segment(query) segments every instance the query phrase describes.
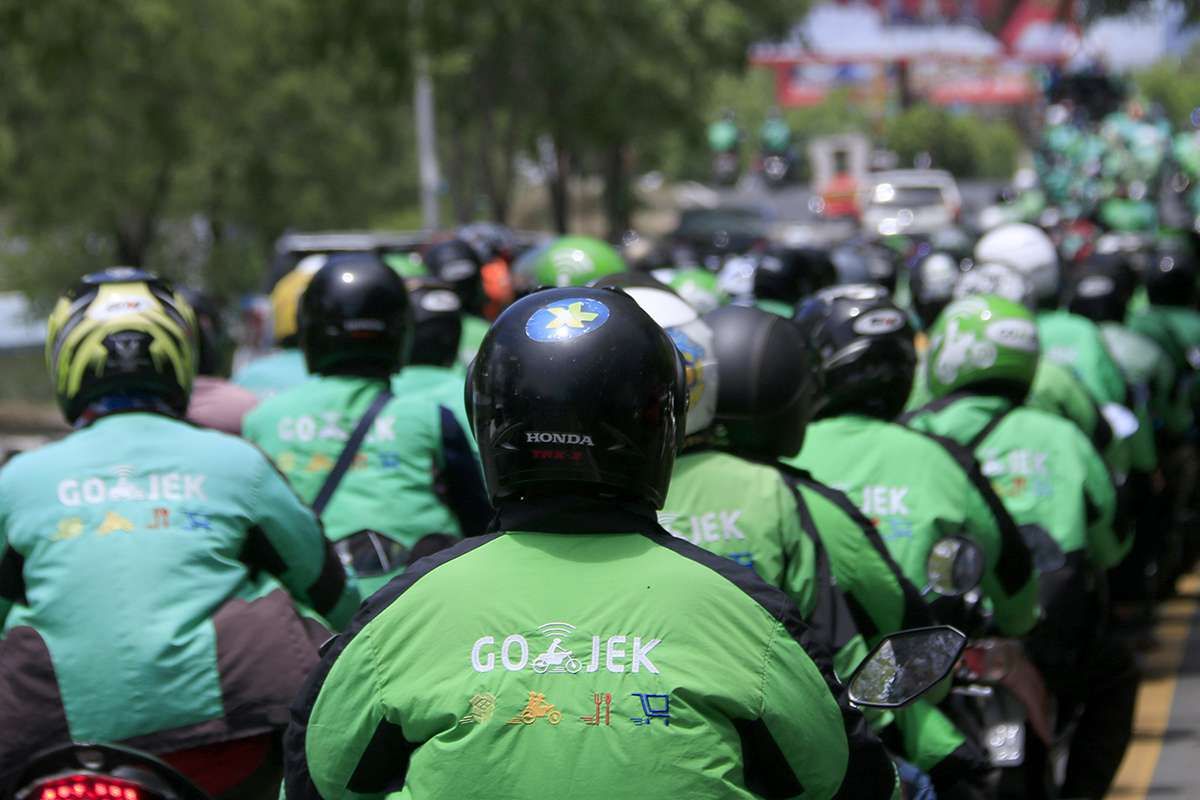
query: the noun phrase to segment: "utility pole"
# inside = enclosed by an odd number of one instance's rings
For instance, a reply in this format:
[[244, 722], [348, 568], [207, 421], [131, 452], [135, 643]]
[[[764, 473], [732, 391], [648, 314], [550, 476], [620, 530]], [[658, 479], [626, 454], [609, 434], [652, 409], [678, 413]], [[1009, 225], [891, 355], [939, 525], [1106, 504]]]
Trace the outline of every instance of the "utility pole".
[[[440, 173], [437, 158], [433, 85], [429, 69], [429, 58], [424, 49], [424, 42], [418, 42], [415, 50], [414, 112], [416, 132], [421, 206], [423, 227], [431, 231], [440, 227], [439, 204]], [[421, 0], [412, 0], [410, 7], [414, 21], [419, 21], [422, 5]]]

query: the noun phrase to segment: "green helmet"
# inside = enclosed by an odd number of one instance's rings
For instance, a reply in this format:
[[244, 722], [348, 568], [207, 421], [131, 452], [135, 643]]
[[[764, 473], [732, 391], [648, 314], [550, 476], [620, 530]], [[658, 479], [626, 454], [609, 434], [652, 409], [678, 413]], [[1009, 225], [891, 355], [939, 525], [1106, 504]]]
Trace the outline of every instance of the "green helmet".
[[730, 296], [720, 287], [716, 274], [700, 267], [687, 267], [678, 269], [655, 271], [653, 274], [673, 289], [702, 315], [730, 302]]
[[1033, 382], [1040, 351], [1036, 324], [1032, 313], [1023, 306], [995, 295], [974, 295], [957, 300], [944, 309], [930, 332], [930, 344], [926, 366], [929, 389], [936, 399], [965, 387], [987, 385], [1004, 392], [1015, 390], [1023, 397]]
[[540, 287], [585, 286], [604, 276], [627, 271], [627, 267], [618, 252], [605, 242], [595, 238], [579, 236], [566, 236], [555, 240], [545, 247], [536, 249], [518, 260], [513, 267], [515, 288], [519, 294], [526, 294]]
[[46, 344], [46, 359], [58, 403], [68, 421], [74, 423], [90, 403], [110, 394], [143, 393], [161, 398], [171, 408], [182, 415], [186, 410], [196, 369], [196, 320], [190, 304], [171, 285], [154, 274], [127, 267], [116, 267], [86, 276], [59, 299], [49, 317]]

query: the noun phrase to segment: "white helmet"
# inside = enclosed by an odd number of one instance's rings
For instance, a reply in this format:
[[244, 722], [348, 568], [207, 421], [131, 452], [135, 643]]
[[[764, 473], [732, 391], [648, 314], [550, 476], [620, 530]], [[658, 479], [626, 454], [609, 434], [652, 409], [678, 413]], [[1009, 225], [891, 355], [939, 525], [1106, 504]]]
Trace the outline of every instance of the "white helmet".
[[1032, 286], [1026, 278], [1010, 266], [995, 262], [976, 264], [972, 269], [962, 274], [953, 289], [952, 296], [956, 300], [975, 295], [987, 294], [999, 296], [1032, 309], [1036, 305]]
[[682, 356], [685, 365], [689, 400], [687, 415], [686, 434], [691, 435], [711, 426], [715, 417], [718, 391], [718, 366], [716, 361], [713, 331], [701, 318], [695, 309], [670, 289], [631, 285], [622, 289], [665, 330]]
[[1059, 269], [1057, 251], [1050, 237], [1038, 227], [1025, 223], [1010, 223], [999, 227], [987, 233], [980, 239], [975, 248], [976, 263], [993, 262], [1009, 266], [1026, 278], [1032, 286], [1036, 299], [1040, 302], [1056, 297], [1059, 289]]

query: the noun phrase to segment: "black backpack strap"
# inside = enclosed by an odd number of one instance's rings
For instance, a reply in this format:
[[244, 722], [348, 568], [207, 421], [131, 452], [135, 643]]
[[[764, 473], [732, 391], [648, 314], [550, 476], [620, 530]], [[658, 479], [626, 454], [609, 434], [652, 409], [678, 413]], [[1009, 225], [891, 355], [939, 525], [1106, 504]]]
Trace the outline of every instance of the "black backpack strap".
[[376, 397], [358, 422], [316, 497], [311, 505], [313, 511], [319, 518], [350, 466], [378, 415], [393, 396], [389, 389], [384, 389]]
[[973, 453], [978, 447], [996, 428], [1007, 416], [1013, 409], [1010, 407], [992, 418], [976, 435], [966, 442], [964, 446]]

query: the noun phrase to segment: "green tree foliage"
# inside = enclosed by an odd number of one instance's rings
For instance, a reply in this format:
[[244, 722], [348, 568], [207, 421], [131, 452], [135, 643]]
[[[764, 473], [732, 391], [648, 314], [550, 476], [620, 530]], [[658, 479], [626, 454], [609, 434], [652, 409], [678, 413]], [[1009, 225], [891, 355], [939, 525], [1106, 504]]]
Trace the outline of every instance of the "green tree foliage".
[[1160, 104], [1172, 125], [1185, 130], [1191, 125], [1190, 118], [1192, 111], [1200, 106], [1200, 45], [1196, 45], [1184, 58], [1168, 58], [1134, 75], [1134, 83], [1138, 90], [1154, 102]]
[[0, 98], [0, 204], [7, 210], [7, 252], [4, 282], [45, 296], [86, 270], [116, 262], [145, 265], [178, 277], [201, 278], [227, 292], [255, 287], [269, 243], [287, 226], [363, 226], [383, 206], [412, 191], [411, 138], [399, 109], [398, 72], [379, 68], [374, 51], [354, 43], [330, 41], [323, 26], [328, 10], [308, 0], [190, 0], [133, 0], [100, 4], [81, 0], [0, 1], [0, 72], [7, 77]]
[[966, 115], [959, 115], [931, 105], [917, 105], [887, 120], [883, 138], [884, 146], [897, 153], [902, 164], [911, 164], [919, 154], [928, 154], [934, 167], [945, 169], [960, 177], [1000, 178], [1012, 176], [1021, 146], [1019, 132], [1007, 122]]
[[631, 4], [594, 0], [520, 0], [490, 5], [467, 0], [369, 0], [335, 7], [319, 0], [132, 0], [102, 4], [84, 0], [0, 0], [0, 209], [0, 284], [46, 297], [86, 270], [117, 262], [142, 265], [231, 293], [257, 286], [271, 241], [286, 228], [363, 227], [404, 218], [416, 199], [411, 96], [415, 54], [426, 53], [435, 79], [439, 109], [439, 144], [457, 216], [505, 218], [512, 198], [516, 154], [549, 155], [551, 196], [560, 226], [566, 223], [567, 176], [584, 171], [605, 178], [606, 206], [614, 229], [626, 224], [630, 210], [628, 176], [678, 131], [702, 131], [714, 79], [743, 69], [749, 43], [782, 30], [803, 9], [786, 0], [652, 0]]
[[[492, 214], [503, 218], [511, 188], [510, 155], [520, 149], [546, 158], [551, 178], [548, 185], [558, 227], [566, 227], [566, 177], [581, 168], [604, 175], [610, 226], [620, 229], [629, 219], [628, 175], [644, 154], [657, 154], [673, 132], [703, 130], [713, 81], [744, 69], [748, 44], [784, 29], [802, 9], [784, 0], [653, 0], [630, 4], [591, 0], [562, 3], [549, 0], [515, 0], [483, 9], [470, 0], [446, 0], [421, 6], [422, 43], [434, 54], [440, 102], [449, 118], [442, 121], [451, 164], [471, 158], [478, 186], [489, 196]], [[384, 40], [379, 47], [395, 46]]]

